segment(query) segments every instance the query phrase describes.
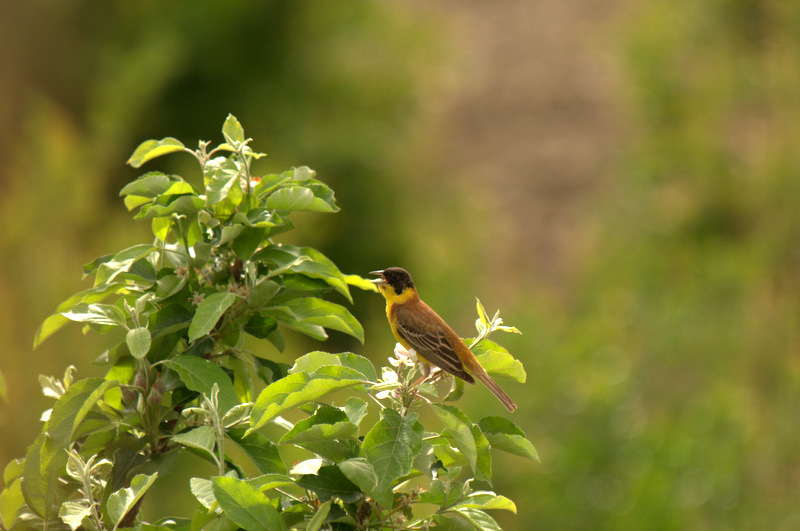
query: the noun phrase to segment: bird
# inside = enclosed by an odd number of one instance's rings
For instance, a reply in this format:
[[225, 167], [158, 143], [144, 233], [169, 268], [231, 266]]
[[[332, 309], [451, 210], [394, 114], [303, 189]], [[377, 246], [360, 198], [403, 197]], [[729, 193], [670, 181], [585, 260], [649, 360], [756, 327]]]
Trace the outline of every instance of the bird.
[[486, 372], [468, 346], [436, 312], [420, 299], [411, 276], [405, 269], [398, 267], [390, 267], [386, 269], [369, 272], [380, 277], [372, 281], [386, 300], [386, 311], [389, 323], [394, 336], [401, 345], [407, 349], [414, 349], [418, 356], [423, 374], [428, 375], [432, 365], [469, 383], [474, 383], [476, 378], [486, 386], [511, 413], [518, 407], [515, 403]]

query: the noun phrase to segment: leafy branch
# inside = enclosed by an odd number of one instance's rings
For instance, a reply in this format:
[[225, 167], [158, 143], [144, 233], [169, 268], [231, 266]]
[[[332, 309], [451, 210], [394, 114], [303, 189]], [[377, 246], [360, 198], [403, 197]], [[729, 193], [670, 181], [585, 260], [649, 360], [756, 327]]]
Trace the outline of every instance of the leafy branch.
[[[211, 149], [205, 140], [192, 150], [174, 138], [145, 141], [127, 162], [135, 168], [169, 153], [189, 153], [198, 161], [201, 187], [181, 177], [151, 170], [124, 187], [120, 193], [135, 219], [150, 223], [154, 239], [93, 260], [83, 268], [94, 284], [67, 299], [40, 325], [33, 343], [37, 346], [71, 321], [116, 340], [96, 361], [107, 368], [104, 378], [76, 379], [76, 368], [68, 368], [63, 378], [41, 377], [42, 391], [56, 402], [44, 416], [44, 427], [23, 458], [6, 465], [0, 503], [0, 520], [12, 529], [117, 529], [127, 527], [166, 529], [426, 529], [430, 527], [500, 529], [486, 510], [517, 510], [512, 501], [491, 491], [493, 451], [503, 451], [536, 461], [539, 456], [520, 428], [504, 417], [487, 417], [475, 422], [453, 404], [464, 388], [460, 380], [427, 381], [419, 385], [414, 355], [398, 346], [388, 364], [377, 369], [369, 359], [354, 353], [311, 352], [297, 357], [291, 367], [271, 359], [270, 351], [286, 349], [285, 333], [301, 333], [322, 342], [330, 329], [364, 340], [363, 327], [344, 305], [329, 299], [331, 295], [352, 303], [350, 288], [373, 289], [371, 284], [357, 275], [346, 275], [317, 249], [276, 242], [275, 237], [293, 229], [290, 217], [295, 211], [338, 212], [333, 192], [306, 166], [275, 174], [255, 174], [252, 164], [265, 156], [254, 151], [237, 118], [229, 116], [221, 129], [225, 141]], [[193, 453], [208, 464], [207, 470], [198, 469], [184, 490], [174, 494], [196, 500], [196, 512], [154, 522], [146, 520], [146, 492], [165, 474], [176, 455]], [[495, 377], [526, 381], [522, 364], [488, 336], [496, 331], [519, 332], [501, 320], [497, 312], [491, 319], [478, 301], [477, 337], [471, 345], [482, 366]], [[260, 348], [245, 347], [248, 335]], [[302, 456], [291, 466], [285, 455]]]

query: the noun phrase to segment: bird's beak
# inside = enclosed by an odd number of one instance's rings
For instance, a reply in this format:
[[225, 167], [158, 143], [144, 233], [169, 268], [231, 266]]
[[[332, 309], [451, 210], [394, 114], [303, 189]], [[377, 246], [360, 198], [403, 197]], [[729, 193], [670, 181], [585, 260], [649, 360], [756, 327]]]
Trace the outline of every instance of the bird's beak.
[[378, 275], [380, 278], [370, 280], [370, 282], [377, 285], [381, 285], [386, 284], [386, 282], [383, 278], [383, 270], [379, 270], [377, 271], [373, 271], [368, 274], [373, 275]]

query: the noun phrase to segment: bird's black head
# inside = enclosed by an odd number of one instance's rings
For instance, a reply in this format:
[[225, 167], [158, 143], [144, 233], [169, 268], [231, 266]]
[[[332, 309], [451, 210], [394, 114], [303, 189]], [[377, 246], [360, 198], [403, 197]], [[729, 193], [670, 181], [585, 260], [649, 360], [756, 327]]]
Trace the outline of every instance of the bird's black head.
[[392, 287], [396, 295], [399, 295], [409, 288], [414, 288], [413, 280], [409, 273], [404, 269], [399, 267], [391, 267], [384, 270], [371, 272], [371, 274], [380, 275], [380, 279], [371, 281], [377, 284], [385, 284]]

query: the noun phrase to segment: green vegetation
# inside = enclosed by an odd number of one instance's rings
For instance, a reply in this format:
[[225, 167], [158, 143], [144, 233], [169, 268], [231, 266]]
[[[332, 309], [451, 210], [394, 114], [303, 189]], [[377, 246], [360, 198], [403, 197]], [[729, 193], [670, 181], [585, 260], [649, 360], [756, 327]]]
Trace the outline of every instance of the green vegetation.
[[[413, 385], [419, 376], [414, 364], [401, 349], [379, 376], [370, 359], [348, 352], [337, 354], [316, 351], [297, 357], [292, 366], [279, 363], [269, 353], [286, 349], [285, 329], [324, 341], [330, 329], [364, 340], [362, 326], [345, 307], [321, 297], [332, 291], [352, 302], [349, 285], [374, 290], [372, 284], [356, 275], [344, 276], [330, 260], [314, 248], [277, 243], [274, 238], [294, 228], [289, 216], [302, 211], [329, 213], [338, 211], [332, 190], [304, 167], [277, 174], [256, 175], [252, 163], [265, 155], [253, 151], [237, 118], [229, 115], [222, 130], [225, 141], [211, 150], [207, 141], [193, 151], [172, 137], [141, 143], [128, 162], [135, 167], [168, 153], [187, 152], [200, 164], [202, 188], [181, 177], [151, 170], [121, 189], [127, 208], [151, 224], [154, 240], [98, 258], [84, 268], [94, 279], [93, 286], [67, 299], [40, 327], [34, 343], [38, 345], [70, 321], [121, 338], [96, 361], [107, 370], [104, 378], [75, 379], [78, 370], [70, 366], [62, 380], [42, 378], [43, 392], [57, 401], [44, 415], [43, 429], [24, 457], [5, 467], [6, 488], [0, 494], [0, 524], [13, 529], [116, 529], [120, 528], [281, 530], [286, 529], [420, 529], [435, 523], [452, 528], [501, 529], [485, 510], [500, 509], [516, 512], [514, 502], [491, 491], [493, 448], [535, 460], [539, 458], [519, 427], [503, 417], [487, 417], [475, 422], [453, 405], [440, 403], [435, 384]], [[142, 509], [148, 490], [169, 473], [182, 454], [194, 454], [212, 466], [200, 468], [171, 496], [173, 505], [193, 493], [197, 503], [185, 512], [150, 521]], [[525, 382], [521, 363], [487, 337], [494, 331], [515, 331], [496, 316], [489, 320], [479, 302], [479, 358], [488, 372]], [[244, 347], [245, 335], [268, 341], [274, 349]], [[441, 398], [450, 402], [462, 396], [461, 380]], [[290, 467], [283, 455], [302, 456], [302, 461]], [[264, 436], [267, 424], [278, 428], [281, 435]], [[438, 424], [428, 427], [424, 412]]]
[[[794, 529], [800, 527], [797, 398], [800, 394], [800, 253], [798, 125], [800, 121], [800, 10], [797, 2], [744, 0], [659, 0], [638, 4], [565, 3], [559, 17], [583, 5], [582, 35], [564, 35], [566, 51], [580, 38], [597, 46], [622, 92], [612, 111], [627, 133], [617, 165], [603, 175], [583, 176], [603, 182], [597, 198], [584, 197], [586, 230], [566, 231], [585, 251], [554, 287], [519, 263], [512, 274], [492, 277], [481, 267], [484, 257], [528, 255], [497, 248], [507, 241], [494, 232], [515, 227], [493, 222], [494, 185], [515, 187], [515, 179], [535, 178], [540, 168], [518, 175], [494, 175], [492, 155], [464, 174], [443, 158], [460, 139], [461, 127], [491, 136], [475, 113], [469, 122], [441, 123], [452, 96], [473, 91], [474, 86], [453, 87], [457, 68], [471, 68], [469, 53], [490, 54], [482, 45], [489, 32], [471, 35], [468, 50], [448, 51], [448, 21], [374, 2], [325, 3], [243, 0], [233, 9], [220, 2], [129, 3], [74, 0], [54, 6], [44, 2], [5, 3], [0, 21], [15, 60], [4, 63], [4, 82], [0, 108], [4, 118], [0, 245], [3, 249], [0, 333], [5, 340], [0, 364], [7, 388], [0, 413], [0, 462], [20, 456], [41, 428], [36, 416], [53, 401], [39, 397], [36, 374], [62, 374], [65, 364], [79, 365], [81, 377], [104, 377], [104, 368], [88, 365], [108, 338], [66, 327], [31, 354], [30, 343], [37, 326], [67, 294], [91, 287], [78, 282], [80, 264], [88, 258], [149, 239], [150, 222], [133, 229], [116, 193], [135, 175], [120, 164], [142, 138], [195, 138], [215, 129], [228, 112], [236, 114], [271, 155], [264, 163], [275, 170], [309, 163], [335, 188], [344, 215], [298, 214], [297, 229], [282, 236], [283, 243], [317, 248], [343, 270], [361, 273], [395, 264], [411, 270], [426, 300], [460, 332], [476, 317], [469, 302], [474, 295], [501, 308], [526, 335], [503, 337], [503, 344], [526, 364], [527, 385], [510, 384], [509, 392], [521, 406], [512, 418], [535, 442], [543, 462], [521, 467], [516, 457], [497, 452], [492, 461], [495, 490], [516, 501], [518, 513], [492, 512], [504, 529]], [[351, 313], [364, 327], [370, 360], [377, 368], [392, 348], [380, 297], [353, 289]], [[173, 486], [160, 477], [146, 498], [152, 514], [169, 515]], [[465, 394], [458, 406], [478, 419], [496, 413], [479, 391]], [[189, 175], [196, 162], [189, 154], [159, 159], [163, 173]], [[357, 338], [332, 330], [325, 349], [361, 352]], [[593, 94], [593, 64], [563, 93]], [[566, 120], [582, 121], [584, 109], [564, 98], [554, 108]], [[320, 346], [287, 333], [286, 353], [311, 352]], [[614, 21], [613, 31], [593, 26], [594, 15]], [[521, 147], [543, 141], [519, 130]], [[275, 351], [274, 358], [291, 367], [295, 357]], [[458, 57], [459, 64], [440, 64], [449, 52]], [[175, 471], [197, 465], [191, 462], [176, 462]], [[541, 71], [522, 78], [538, 84]], [[486, 176], [476, 193], [470, 185]]]

